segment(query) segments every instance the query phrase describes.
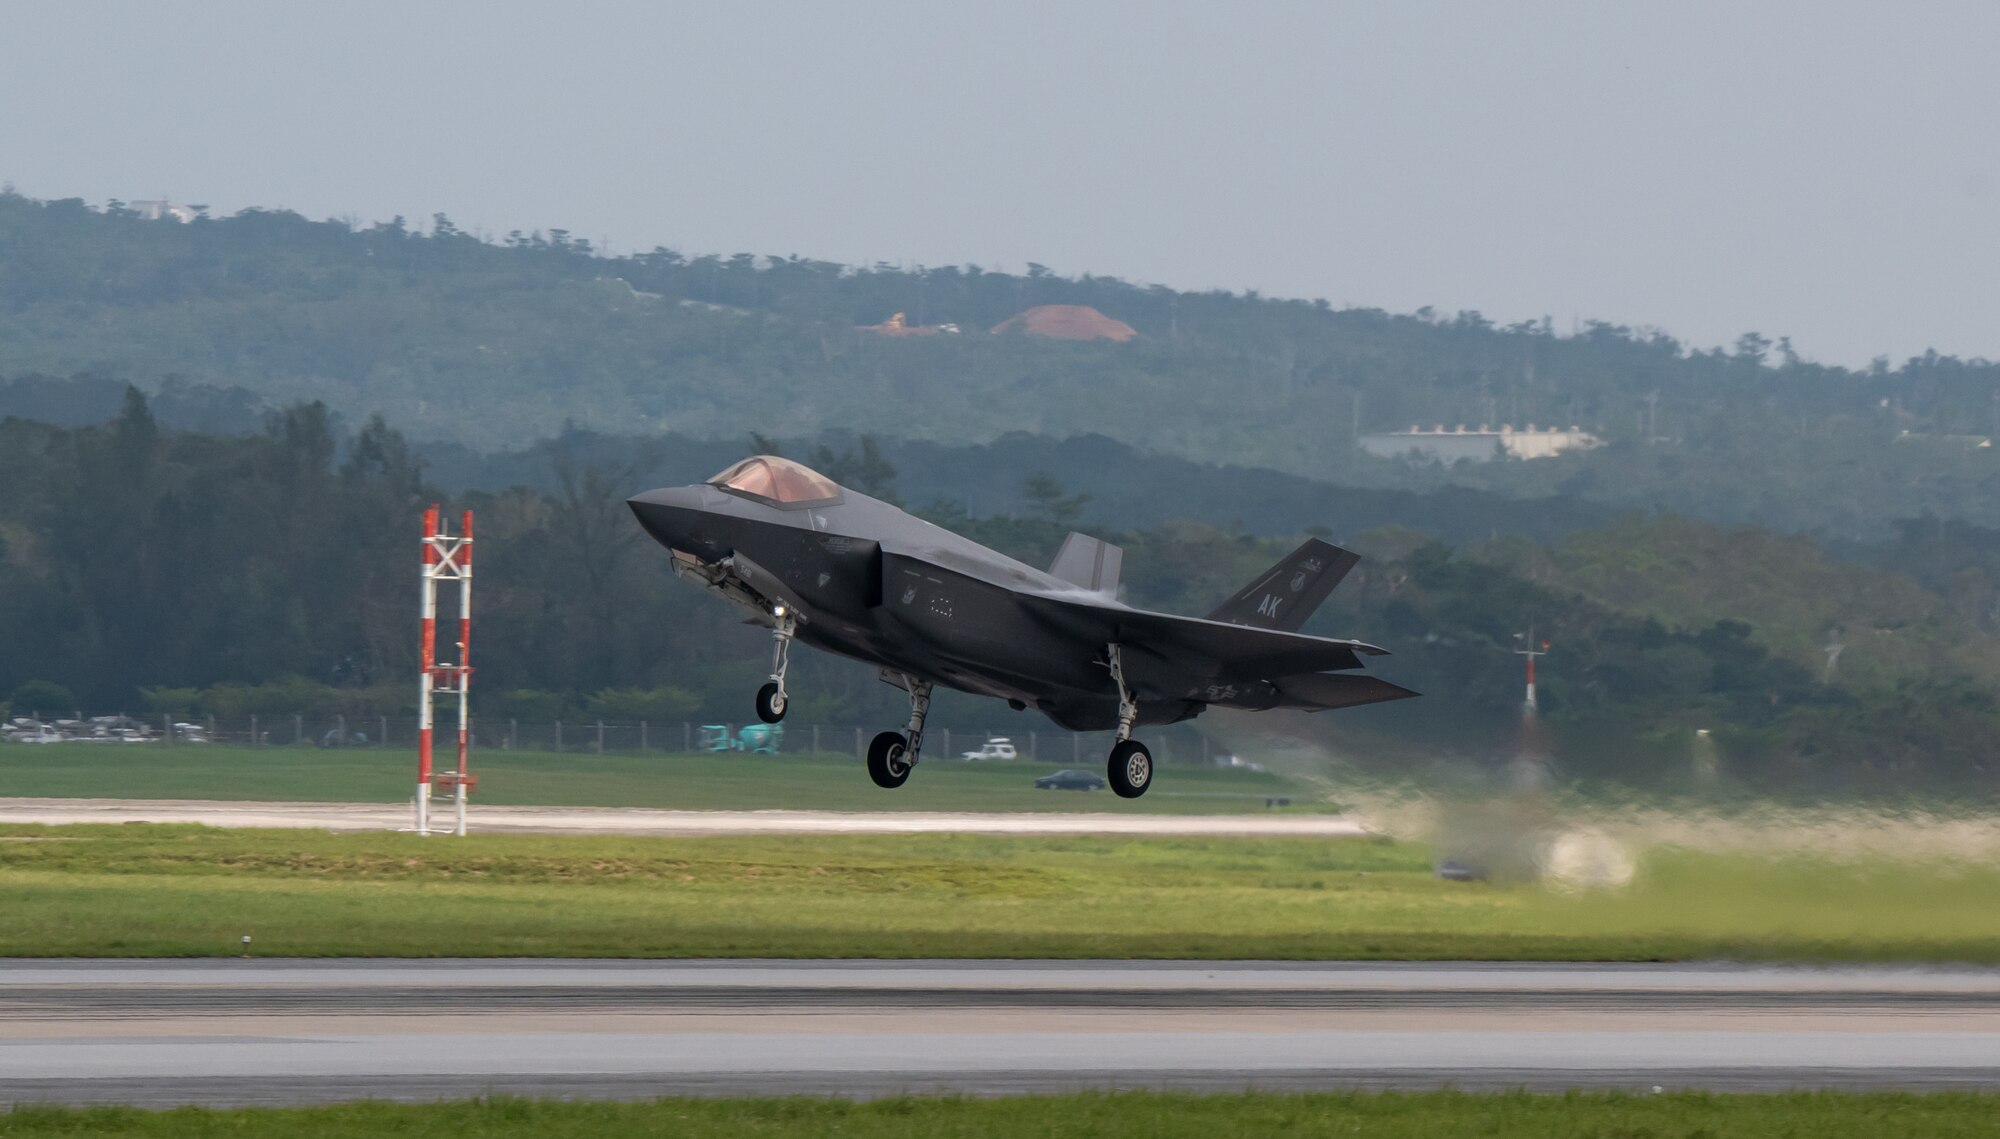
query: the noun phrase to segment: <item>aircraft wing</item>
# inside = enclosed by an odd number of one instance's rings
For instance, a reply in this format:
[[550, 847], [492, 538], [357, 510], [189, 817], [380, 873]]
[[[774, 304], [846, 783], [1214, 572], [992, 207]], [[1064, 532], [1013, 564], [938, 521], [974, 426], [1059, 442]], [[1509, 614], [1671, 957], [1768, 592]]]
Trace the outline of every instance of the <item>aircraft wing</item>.
[[1096, 645], [1121, 644], [1129, 651], [1149, 655], [1178, 670], [1223, 681], [1264, 679], [1361, 667], [1361, 656], [1386, 655], [1386, 650], [1358, 641], [1333, 639], [1198, 618], [1138, 610], [1084, 596], [1024, 594], [1019, 600], [1024, 610], [1045, 624]]

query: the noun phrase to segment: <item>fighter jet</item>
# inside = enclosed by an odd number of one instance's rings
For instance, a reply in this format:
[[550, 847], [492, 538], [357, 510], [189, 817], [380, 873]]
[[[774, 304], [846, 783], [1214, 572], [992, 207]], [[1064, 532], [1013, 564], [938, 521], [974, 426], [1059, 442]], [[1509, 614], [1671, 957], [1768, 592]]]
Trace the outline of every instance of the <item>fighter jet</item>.
[[908, 693], [911, 711], [906, 728], [875, 735], [865, 761], [872, 780], [884, 789], [903, 786], [920, 758], [931, 694], [936, 685], [1003, 700], [1017, 711], [1032, 707], [1070, 731], [1115, 729], [1106, 780], [1121, 797], [1139, 797], [1153, 783], [1153, 757], [1133, 735], [1137, 726], [1185, 721], [1209, 708], [1327, 710], [1416, 696], [1415, 692], [1357, 671], [1363, 657], [1386, 653], [1367, 643], [1301, 634], [1297, 631], [1358, 560], [1357, 554], [1311, 539], [1202, 619], [1136, 609], [1117, 599], [1122, 550], [1081, 533], [1070, 533], [1048, 571], [1039, 570], [851, 489], [789, 458], [760, 454], [738, 462], [703, 484], [640, 493], [628, 501], [646, 532], [669, 550], [673, 572], [746, 609], [774, 638], [772, 672], [754, 699], [758, 718], [774, 724], [786, 715], [789, 650], [794, 640], [875, 666], [883, 679]]

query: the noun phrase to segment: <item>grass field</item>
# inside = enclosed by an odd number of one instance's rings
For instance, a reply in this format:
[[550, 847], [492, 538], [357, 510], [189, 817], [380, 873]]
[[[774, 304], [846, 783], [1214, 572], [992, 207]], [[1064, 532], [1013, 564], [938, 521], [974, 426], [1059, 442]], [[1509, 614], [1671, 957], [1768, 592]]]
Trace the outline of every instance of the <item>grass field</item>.
[[125, 1108], [65, 1109], [31, 1107], [0, 1115], [0, 1136], [13, 1138], [123, 1136], [157, 1139], [314, 1135], [581, 1139], [821, 1136], [886, 1139], [974, 1136], [1100, 1137], [1369, 1136], [1381, 1139], [1482, 1136], [1492, 1139], [1754, 1139], [1807, 1136], [1817, 1139], [1876, 1139], [1886, 1135], [1950, 1138], [1994, 1135], [2000, 1097], [1974, 1094], [1850, 1094], [1716, 1095], [1693, 1093], [1536, 1095], [1436, 1093], [1191, 1095], [1128, 1093], [1000, 1098], [898, 1098], [859, 1103], [826, 1099], [663, 1100], [638, 1103], [568, 1102], [500, 1099], [427, 1105], [368, 1103], [313, 1108], [145, 1111]]
[[1660, 850], [1646, 857], [1636, 884], [1618, 892], [1572, 894], [1433, 878], [1426, 848], [1378, 840], [1057, 838], [951, 835], [668, 838], [520, 836], [421, 839], [411, 835], [131, 825], [0, 829], [0, 955], [202, 956], [234, 954], [246, 932], [261, 956], [627, 956], [1274, 958], [1666, 960], [1708, 958], [2000, 962], [2000, 871], [1957, 864], [1838, 862]]
[[[1181, 813], [1263, 811], [1272, 797], [1296, 797], [1292, 810], [1333, 810], [1320, 795], [1317, 805], [1304, 802], [1310, 790], [1276, 775], [1246, 770], [1162, 766], [1152, 792], [1138, 800], [1118, 800], [1107, 791], [1086, 793], [1037, 791], [1032, 780], [1068, 764], [927, 760], [903, 789], [877, 789], [852, 757], [661, 755], [592, 755], [489, 750], [477, 754], [473, 769], [482, 777], [474, 801], [499, 805], [612, 806], [665, 808], [980, 811], [1143, 811]], [[140, 746], [71, 744], [0, 746], [0, 796], [368, 802], [407, 802], [415, 780], [415, 753], [404, 749], [247, 748], [224, 745]], [[1102, 764], [1095, 756], [1081, 765], [1096, 772]]]

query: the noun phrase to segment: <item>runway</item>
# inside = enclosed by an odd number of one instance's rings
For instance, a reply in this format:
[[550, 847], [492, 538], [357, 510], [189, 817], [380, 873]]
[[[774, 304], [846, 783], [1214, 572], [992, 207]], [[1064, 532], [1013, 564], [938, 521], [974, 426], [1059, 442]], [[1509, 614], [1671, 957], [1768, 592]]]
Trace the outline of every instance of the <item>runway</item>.
[[1990, 1088], [2000, 1087], [2000, 971], [1984, 969], [1207, 962], [0, 961], [0, 1102], [292, 1103], [363, 1098], [422, 1100], [490, 1093], [635, 1098], [672, 1094], [827, 1094], [870, 1097], [908, 1091], [998, 1094], [1090, 1088], [1278, 1089], [1411, 1088]]
[[[471, 812], [470, 830], [479, 834], [516, 833], [617, 834], [671, 836], [774, 834], [955, 834], [1353, 837], [1371, 833], [1364, 822], [1348, 816], [1296, 814], [1173, 815], [1082, 812], [934, 812], [918, 811], [696, 810], [478, 805]], [[0, 798], [0, 824], [193, 823], [210, 826], [359, 831], [412, 830], [414, 809], [408, 804], [41, 798]]]

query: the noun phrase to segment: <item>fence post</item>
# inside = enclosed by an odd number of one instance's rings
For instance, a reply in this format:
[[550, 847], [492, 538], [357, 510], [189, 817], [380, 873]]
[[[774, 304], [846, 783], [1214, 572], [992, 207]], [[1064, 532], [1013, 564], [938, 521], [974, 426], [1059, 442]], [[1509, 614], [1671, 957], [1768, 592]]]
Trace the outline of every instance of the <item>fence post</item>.
[[336, 740], [335, 747], [345, 748], [349, 740], [344, 714], [336, 714], [336, 723], [335, 728]]
[[162, 713], [163, 733], [163, 739], [169, 746], [174, 742], [174, 738], [171, 713]]
[[647, 721], [643, 720], [639, 723], [640, 733], [640, 751], [641, 755], [647, 754], [649, 750], [649, 730]]
[[389, 742], [389, 737], [386, 714], [378, 717], [378, 746], [387, 746]]
[[508, 740], [507, 747], [509, 751], [514, 750], [517, 744], [517, 720], [511, 717], [508, 722]]
[[258, 724], [258, 717], [255, 713], [249, 716], [249, 724], [250, 746], [254, 748], [261, 746]]
[[206, 717], [207, 731], [207, 736], [210, 743], [216, 742], [216, 727], [215, 718], [212, 714]]
[[296, 745], [303, 741], [303, 728], [302, 724], [303, 718], [301, 714], [295, 714], [294, 719], [294, 737], [293, 744]]
[[951, 732], [948, 727], [943, 730], [944, 757], [950, 757], [954, 755], [951, 738]]
[[1037, 734], [1035, 731], [1030, 731], [1028, 755], [1031, 761], [1038, 761]]
[[682, 755], [692, 754], [691, 725], [689, 722], [683, 721], [683, 742]]
[[819, 758], [820, 750], [820, 727], [817, 725], [813, 725], [812, 733], [811, 758], [815, 759]]
[[555, 749], [557, 754], [562, 754], [564, 749], [563, 740], [562, 721], [558, 720], [555, 721]]
[[603, 721], [599, 719], [596, 725], [597, 732], [596, 745], [596, 753], [601, 756], [604, 752], [605, 726]]

